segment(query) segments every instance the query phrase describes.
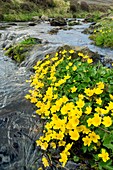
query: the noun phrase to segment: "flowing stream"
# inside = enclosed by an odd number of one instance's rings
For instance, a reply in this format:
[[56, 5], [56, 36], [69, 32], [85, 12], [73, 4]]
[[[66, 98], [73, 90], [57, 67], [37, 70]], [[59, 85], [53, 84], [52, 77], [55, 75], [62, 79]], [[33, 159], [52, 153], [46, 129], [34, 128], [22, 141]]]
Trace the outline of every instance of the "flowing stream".
[[[88, 37], [89, 35], [82, 33], [83, 30], [89, 27], [90, 23], [84, 24], [81, 20], [82, 25], [76, 25], [70, 28], [66, 27], [63, 29], [59, 29], [57, 34], [49, 34], [49, 30], [60, 27], [53, 27], [47, 22], [43, 22], [34, 26], [29, 26], [28, 23], [17, 23], [13, 25], [6, 23], [0, 23], [0, 33], [1, 37], [0, 44], [0, 125], [1, 129], [0, 133], [1, 137], [0, 142], [0, 170], [6, 170], [4, 169], [14, 170], [15, 168], [18, 170], [24, 170], [25, 168], [23, 164], [27, 166], [27, 170], [34, 169], [27, 165], [30, 160], [32, 162], [31, 158], [27, 159], [25, 164], [24, 154], [22, 146], [25, 148], [24, 143], [18, 142], [15, 136], [18, 137], [17, 132], [20, 133], [22, 130], [24, 124], [25, 131], [29, 129], [31, 125], [32, 120], [30, 121], [29, 115], [33, 113], [32, 107], [29, 102], [24, 99], [24, 97], [28, 90], [29, 86], [25, 80], [28, 79], [31, 73], [29, 70], [32, 64], [32, 60], [45, 54], [51, 51], [53, 51], [58, 47], [64, 45], [79, 46], [83, 46], [88, 47], [91, 51], [96, 52], [109, 58], [113, 58], [113, 50], [106, 48], [102, 48], [96, 47]], [[33, 37], [42, 39], [42, 46], [34, 49], [33, 54], [31, 54], [29, 60], [24, 62], [22, 65], [18, 66], [16, 63], [6, 56], [5, 56], [2, 48], [3, 42], [8, 40], [4, 38], [7, 34], [14, 35], [29, 35]], [[10, 152], [12, 146], [14, 150], [14, 152]], [[14, 133], [9, 133], [11, 129]], [[25, 139], [25, 134], [23, 136]], [[15, 151], [17, 153], [15, 156]], [[30, 144], [27, 146], [30, 146], [31, 142]], [[21, 135], [22, 136], [22, 132]]]

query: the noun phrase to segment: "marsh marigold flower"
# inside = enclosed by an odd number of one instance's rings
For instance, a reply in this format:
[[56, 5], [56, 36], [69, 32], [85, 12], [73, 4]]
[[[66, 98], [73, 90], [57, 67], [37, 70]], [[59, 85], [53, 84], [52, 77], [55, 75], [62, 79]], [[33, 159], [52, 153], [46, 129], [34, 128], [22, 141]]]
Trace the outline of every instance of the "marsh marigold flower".
[[105, 162], [110, 159], [109, 156], [109, 154], [104, 150], [106, 149], [102, 149], [102, 153], [97, 155], [99, 156], [97, 157], [101, 157], [104, 162]]
[[97, 127], [101, 124], [101, 120], [102, 118], [98, 115], [100, 114], [94, 114], [94, 117], [92, 119], [92, 124], [96, 127]]
[[74, 131], [70, 130], [69, 133], [71, 139], [77, 141], [79, 138], [79, 134], [77, 130], [75, 129]]
[[112, 125], [112, 121], [110, 117], [108, 116], [107, 116], [103, 118], [102, 124], [106, 126], [104, 127], [108, 127]]
[[85, 104], [83, 100], [79, 99], [80, 100], [76, 101], [77, 107], [79, 108], [83, 108]]
[[84, 146], [88, 146], [86, 145], [90, 146], [92, 141], [91, 140], [87, 135], [86, 137], [82, 138], [83, 142], [84, 142]]
[[92, 110], [92, 109], [89, 105], [87, 108], [86, 106], [85, 114], [90, 114]]
[[99, 138], [100, 140], [100, 136], [95, 133], [96, 132], [93, 132], [89, 133], [89, 136], [91, 140], [95, 143], [99, 142], [98, 141]]
[[88, 64], [90, 64], [94, 61], [90, 58], [88, 58], [87, 61]]
[[72, 93], [76, 92], [77, 88], [76, 87], [72, 87], [71, 90]]
[[102, 102], [101, 98], [97, 98], [96, 101], [97, 104], [101, 105], [102, 103]]
[[43, 156], [42, 159], [42, 160], [44, 167], [48, 167], [49, 165], [47, 158]]

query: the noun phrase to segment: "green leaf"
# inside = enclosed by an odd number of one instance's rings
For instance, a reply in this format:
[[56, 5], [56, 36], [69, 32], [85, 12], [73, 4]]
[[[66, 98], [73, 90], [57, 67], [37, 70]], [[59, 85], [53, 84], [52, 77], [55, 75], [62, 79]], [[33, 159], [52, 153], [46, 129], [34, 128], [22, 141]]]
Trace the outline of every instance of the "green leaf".
[[104, 167], [104, 169], [109, 170], [113, 170], [113, 166], [110, 164], [112, 164], [112, 160], [110, 160], [106, 162], [102, 162], [104, 161], [99, 162], [99, 167], [103, 168], [102, 169], [103, 170]]
[[73, 158], [74, 162], [78, 162], [79, 161], [79, 157], [75, 155]]

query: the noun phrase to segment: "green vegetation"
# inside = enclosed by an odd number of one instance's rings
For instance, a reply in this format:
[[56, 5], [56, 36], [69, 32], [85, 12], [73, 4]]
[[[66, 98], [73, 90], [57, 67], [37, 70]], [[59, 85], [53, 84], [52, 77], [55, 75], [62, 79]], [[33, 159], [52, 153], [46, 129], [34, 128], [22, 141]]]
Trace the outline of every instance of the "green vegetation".
[[[20, 43], [20, 44], [25, 45], [30, 45], [37, 44], [37, 39], [35, 38], [29, 37], [31, 38], [26, 39], [21, 42]], [[40, 41], [40, 43], [41, 43], [41, 42]]]
[[6, 50], [5, 55], [9, 56], [10, 57], [19, 63], [20, 63], [25, 60], [26, 57], [29, 52], [35, 44], [40, 44], [41, 42], [42, 41], [35, 39], [37, 38], [28, 37], [30, 38], [26, 39], [19, 43], [13, 46]]
[[31, 21], [33, 16], [37, 16], [42, 17], [40, 16], [45, 15], [51, 17], [61, 16], [68, 17], [72, 17], [72, 15], [71, 13], [67, 13], [67, 11], [69, 8], [69, 3], [68, 1], [60, 0], [47, 1], [43, 1], [43, 3], [37, 1], [37, 2], [30, 1], [28, 0], [27, 2], [21, 1], [22, 2], [17, 1], [3, 2], [1, 2], [1, 7], [0, 14], [4, 15], [3, 16], [2, 18], [6, 21]]
[[103, 66], [101, 63], [93, 64], [93, 59], [86, 54], [80, 53], [82, 52], [77, 52], [71, 49], [67, 51], [65, 49], [59, 51], [55, 53], [54, 57], [51, 57], [51, 55], [46, 55], [45, 59], [37, 62], [38, 63], [34, 66], [35, 74], [31, 76], [29, 81], [32, 88], [29, 92], [24, 98], [31, 100], [29, 101], [35, 105], [36, 114], [40, 116], [41, 121], [44, 120], [44, 125], [43, 134], [36, 141], [37, 145], [41, 147], [42, 151], [42, 161], [45, 168], [48, 166], [65, 166], [68, 160], [70, 160], [81, 164], [81, 168], [83, 165], [83, 169], [91, 170], [112, 170], [113, 166], [113, 98], [113, 69], [109, 69]]
[[76, 17], [79, 18], [86, 18], [88, 22], [97, 22], [103, 14], [103, 12], [98, 11], [94, 11], [91, 13], [90, 13], [83, 11], [79, 11], [78, 13], [77, 11]]
[[94, 39], [95, 44], [98, 46], [108, 47], [113, 48], [113, 19], [111, 18], [106, 19], [102, 20], [97, 24], [98, 28], [96, 29], [94, 29], [94, 31], [92, 35], [90, 35], [90, 37], [93, 41]]

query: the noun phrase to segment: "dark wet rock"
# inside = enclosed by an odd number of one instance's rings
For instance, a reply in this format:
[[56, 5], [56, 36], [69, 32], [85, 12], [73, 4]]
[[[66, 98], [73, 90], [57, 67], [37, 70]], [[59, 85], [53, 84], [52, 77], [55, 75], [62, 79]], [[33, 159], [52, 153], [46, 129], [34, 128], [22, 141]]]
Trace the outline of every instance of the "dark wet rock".
[[34, 22], [33, 22], [29, 22], [28, 25], [30, 26], [34, 26], [38, 24]]
[[17, 23], [13, 22], [12, 23], [8, 23], [9, 26], [17, 26]]
[[78, 0], [71, 0], [70, 3], [70, 10], [73, 12], [77, 12], [78, 10]]
[[84, 11], [90, 12], [89, 11], [89, 6], [87, 2], [85, 1], [81, 1], [80, 6], [80, 8]]
[[61, 17], [59, 17], [52, 19], [50, 22], [51, 26], [63, 26], [67, 25], [66, 19], [65, 19]]
[[7, 49], [11, 47], [13, 44], [11, 40], [7, 40], [3, 43], [2, 47]]
[[32, 67], [36, 64], [37, 60], [39, 60], [43, 59], [46, 54], [49, 54], [55, 52], [57, 47], [50, 45], [47, 43], [43, 44], [37, 46], [37, 45], [34, 46], [32, 50], [31, 50], [26, 58], [21, 64], [20, 66], [23, 66], [27, 68], [28, 69], [32, 69]]
[[81, 25], [81, 22], [78, 20], [71, 20], [73, 21], [68, 21], [68, 25], [71, 26], [77, 25]]
[[47, 32], [50, 34], [57, 34], [59, 30], [59, 28], [54, 28], [49, 31]]
[[[32, 115], [26, 113], [14, 112], [13, 113], [2, 115], [3, 120], [4, 119], [7, 118], [7, 123], [1, 128], [0, 135], [2, 135], [2, 138], [0, 138], [0, 170], [11, 169], [9, 170], [14, 170], [15, 168], [18, 170], [24, 170], [26, 167], [26, 170], [35, 170], [37, 169], [41, 162], [40, 158], [41, 154], [40, 149], [37, 147], [36, 146], [35, 140], [40, 136], [42, 130], [42, 126], [40, 122], [38, 117], [36, 118], [32, 117]], [[3, 131], [4, 131], [5, 138], [3, 138], [2, 130]]]
[[93, 34], [93, 29], [89, 28], [87, 28], [83, 31], [82, 32], [82, 33], [87, 34]]

